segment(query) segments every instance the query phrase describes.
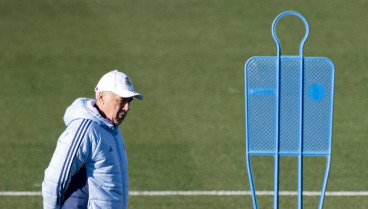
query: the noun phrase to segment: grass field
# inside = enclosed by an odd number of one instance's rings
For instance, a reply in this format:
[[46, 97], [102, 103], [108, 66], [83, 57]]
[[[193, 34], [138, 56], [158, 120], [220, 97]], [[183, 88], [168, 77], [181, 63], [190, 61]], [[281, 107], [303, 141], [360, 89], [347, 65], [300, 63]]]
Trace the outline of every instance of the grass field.
[[[94, 97], [93, 90], [100, 77], [109, 70], [118, 69], [131, 76], [136, 90], [146, 96], [144, 101], [134, 101], [128, 117], [121, 126], [128, 152], [130, 181], [130, 191], [191, 190], [249, 190], [245, 160], [244, 83], [244, 65], [247, 59], [255, 55], [274, 56], [277, 49], [270, 33], [271, 23], [278, 14], [287, 10], [296, 10], [306, 17], [310, 26], [310, 35], [304, 47], [305, 56], [322, 56], [330, 58], [336, 65], [332, 163], [327, 191], [368, 191], [366, 150], [368, 134], [368, 108], [367, 90], [368, 70], [366, 33], [367, 35], [368, 2], [361, 0], [297, 0], [213, 0], [209, 1], [177, 0], [134, 1], [68, 0], [50, 1], [0, 0], [0, 88], [2, 116], [0, 120], [0, 191], [40, 191], [44, 171], [50, 160], [58, 137], [65, 127], [62, 118], [65, 110], [77, 97]], [[129, 202], [129, 208], [252, 208], [251, 198], [247, 196], [161, 196], [157, 197], [131, 196]], [[278, 32], [285, 54], [296, 54], [299, 42], [304, 33], [304, 26], [296, 18], [284, 19], [279, 22]], [[324, 209], [367, 209], [368, 202], [367, 197], [329, 197], [325, 199]], [[316, 191], [320, 189], [320, 175], [323, 171], [323, 159], [306, 159], [305, 180], [305, 190]], [[26, 196], [22, 197], [0, 196], [0, 208], [42, 208], [41, 196]], [[261, 158], [255, 173], [257, 190], [272, 190], [272, 159]], [[296, 190], [296, 159], [288, 158], [281, 162], [281, 190]], [[282, 197], [279, 208], [296, 208], [296, 197]], [[304, 208], [316, 208], [316, 197], [305, 197]], [[271, 208], [272, 196], [260, 198], [262, 208]]]

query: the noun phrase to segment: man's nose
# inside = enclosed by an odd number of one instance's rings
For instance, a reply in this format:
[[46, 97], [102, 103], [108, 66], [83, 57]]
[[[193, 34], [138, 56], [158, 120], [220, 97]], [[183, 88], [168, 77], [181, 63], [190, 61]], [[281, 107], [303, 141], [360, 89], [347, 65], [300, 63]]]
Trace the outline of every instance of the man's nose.
[[130, 105], [130, 103], [128, 102], [124, 104], [123, 107], [124, 112], [125, 111], [129, 111]]

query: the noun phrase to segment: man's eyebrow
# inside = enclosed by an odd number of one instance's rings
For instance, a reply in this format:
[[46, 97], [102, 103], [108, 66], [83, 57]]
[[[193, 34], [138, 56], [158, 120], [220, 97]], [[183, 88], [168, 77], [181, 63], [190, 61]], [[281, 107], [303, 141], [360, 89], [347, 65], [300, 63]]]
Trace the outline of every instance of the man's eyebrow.
[[120, 97], [119, 100], [125, 100], [132, 101], [133, 99], [133, 97], [126, 98]]

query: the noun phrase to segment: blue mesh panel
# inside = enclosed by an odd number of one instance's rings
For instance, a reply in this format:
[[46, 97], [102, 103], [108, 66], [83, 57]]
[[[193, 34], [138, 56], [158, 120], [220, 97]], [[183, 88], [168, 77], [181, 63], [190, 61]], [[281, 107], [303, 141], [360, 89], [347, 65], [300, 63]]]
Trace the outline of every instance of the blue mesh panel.
[[[309, 153], [328, 153], [330, 146], [330, 126], [332, 110], [331, 109], [332, 99], [333, 65], [325, 59], [309, 59], [311, 58], [305, 60], [305, 72], [304, 101], [305, 105], [304, 120], [304, 132], [303, 151]], [[310, 96], [309, 93], [314, 84], [322, 87], [324, 91], [324, 95], [317, 99]]]
[[[275, 148], [275, 121], [276, 117], [274, 108], [276, 100], [272, 92], [276, 87], [275, 76], [275, 62], [268, 59], [262, 59], [249, 62], [248, 78], [249, 94], [249, 112], [248, 110], [249, 118], [249, 145], [251, 150], [255, 151], [270, 152], [274, 152]], [[262, 90], [268, 90], [268, 93], [264, 91]]]
[[[276, 71], [277, 57], [254, 57], [247, 62], [246, 71], [247, 109], [248, 139], [249, 151], [260, 153], [264, 152], [269, 153], [275, 152], [277, 119], [276, 98]], [[304, 122], [303, 153], [314, 154], [319, 154], [328, 153], [330, 148], [331, 114], [333, 76], [333, 65], [328, 59], [322, 58], [304, 58]], [[282, 57], [281, 62], [280, 105], [280, 133], [279, 152], [293, 155], [299, 152], [300, 128], [300, 73], [300, 58], [291, 56], [289, 57]]]
[[281, 66], [281, 85], [280, 98], [281, 102], [280, 117], [280, 152], [297, 152], [299, 147], [299, 83], [299, 59], [282, 59]]

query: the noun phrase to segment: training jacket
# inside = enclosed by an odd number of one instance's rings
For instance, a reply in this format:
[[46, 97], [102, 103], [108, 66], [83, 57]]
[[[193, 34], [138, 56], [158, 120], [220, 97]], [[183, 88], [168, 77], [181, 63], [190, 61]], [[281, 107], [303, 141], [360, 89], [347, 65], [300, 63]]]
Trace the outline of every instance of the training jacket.
[[95, 100], [84, 98], [79, 98], [67, 109], [64, 116], [64, 120], [67, 127], [58, 139], [56, 148], [50, 163], [45, 172], [44, 180], [42, 184], [42, 192], [44, 209], [59, 208], [64, 204], [66, 193], [73, 185], [69, 185], [73, 177], [80, 175], [87, 175], [87, 182], [88, 208], [119, 209], [126, 209], [128, 200], [128, 178], [127, 157], [123, 138], [118, 126], [114, 126], [112, 122], [102, 117], [99, 113], [95, 106]]

